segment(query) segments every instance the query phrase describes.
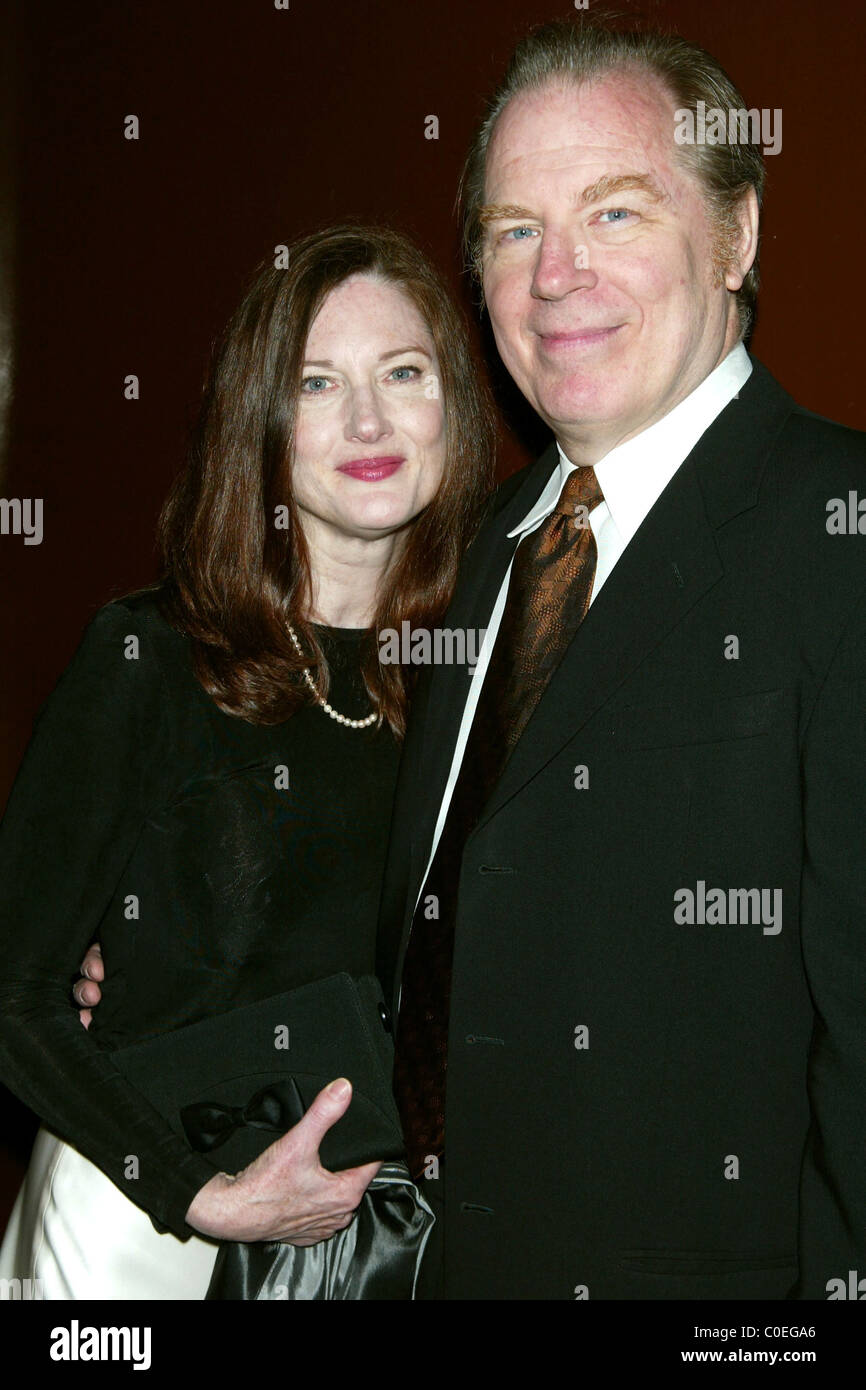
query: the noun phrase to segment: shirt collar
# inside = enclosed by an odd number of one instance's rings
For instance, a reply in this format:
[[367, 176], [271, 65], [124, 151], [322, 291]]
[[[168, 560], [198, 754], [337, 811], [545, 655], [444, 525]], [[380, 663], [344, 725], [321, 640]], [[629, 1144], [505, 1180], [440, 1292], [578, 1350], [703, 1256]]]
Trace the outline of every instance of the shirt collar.
[[[660, 420], [633, 438], [614, 448], [594, 466], [611, 516], [624, 545], [629, 542], [668, 483], [712, 422], [739, 392], [752, 372], [752, 365], [743, 343], [739, 343], [697, 388]], [[558, 445], [559, 463], [537, 501], [526, 516], [508, 535], [515, 538], [532, 529], [553, 510], [567, 477], [576, 467]]]

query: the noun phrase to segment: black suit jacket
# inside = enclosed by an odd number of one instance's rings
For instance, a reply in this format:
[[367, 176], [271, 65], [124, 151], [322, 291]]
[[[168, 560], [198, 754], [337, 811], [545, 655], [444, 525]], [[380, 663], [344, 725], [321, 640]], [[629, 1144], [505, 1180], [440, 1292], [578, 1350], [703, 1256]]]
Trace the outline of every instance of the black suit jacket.
[[[460, 882], [449, 1040], [445, 1166], [445, 1294], [453, 1298], [827, 1298], [827, 1281], [866, 1268], [866, 539], [827, 532], [828, 501], [866, 492], [866, 437], [801, 410], [757, 361], [752, 375], [681, 466], [622, 555], [557, 669], [466, 846]], [[414, 707], [397, 795], [380, 925], [380, 968], [395, 984], [471, 677], [464, 668], [443, 666], [425, 672]], [[557, 460], [553, 444], [541, 458], [502, 486], [464, 564], [447, 626], [485, 627], [515, 542], [506, 538], [540, 493]], [[675, 921], [679, 889], [697, 894], [721, 888], [737, 922]], [[762, 920], [752, 899], [728, 897], [732, 889], [769, 889]], [[768, 921], [781, 890], [781, 930]]]

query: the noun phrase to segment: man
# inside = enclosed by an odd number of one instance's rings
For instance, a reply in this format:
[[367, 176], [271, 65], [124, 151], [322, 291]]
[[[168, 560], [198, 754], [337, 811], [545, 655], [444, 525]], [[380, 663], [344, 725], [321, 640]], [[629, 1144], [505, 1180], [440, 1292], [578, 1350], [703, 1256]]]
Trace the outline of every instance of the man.
[[425, 1298], [826, 1298], [866, 1267], [866, 778], [866, 577], [857, 498], [866, 492], [863, 437], [801, 410], [742, 345], [755, 293], [762, 161], [750, 145], [678, 145], [678, 109], [746, 107], [726, 75], [701, 49], [660, 35], [621, 35], [591, 23], [548, 25], [520, 44], [468, 160], [463, 189], [467, 232], [502, 361], [556, 438], [540, 459], [502, 485], [466, 560], [446, 626], [488, 631], [476, 674], [447, 665], [426, 673], [415, 700], [396, 803], [381, 919], [383, 981], [395, 980], [397, 1089], [413, 1163], [439, 1216], [425, 1266]]

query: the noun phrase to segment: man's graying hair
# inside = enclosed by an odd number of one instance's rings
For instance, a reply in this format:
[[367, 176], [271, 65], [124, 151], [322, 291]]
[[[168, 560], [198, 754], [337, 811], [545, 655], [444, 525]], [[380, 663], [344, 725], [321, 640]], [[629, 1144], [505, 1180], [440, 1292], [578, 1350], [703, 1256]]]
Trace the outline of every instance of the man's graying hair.
[[[578, 18], [575, 22], [557, 21], [535, 28], [516, 47], [503, 78], [489, 102], [487, 112], [471, 146], [461, 178], [458, 200], [463, 226], [463, 245], [468, 267], [480, 281], [483, 234], [478, 212], [483, 205], [487, 150], [497, 121], [506, 105], [519, 94], [557, 82], [589, 83], [614, 72], [655, 75], [673, 98], [674, 108], [697, 112], [697, 102], [725, 111], [743, 109], [747, 103], [719, 63], [702, 48], [679, 37], [655, 29], [617, 30], [604, 21]], [[695, 143], [673, 145], [673, 124], [670, 137], [677, 157], [699, 181], [716, 233], [714, 263], [720, 279], [737, 233], [736, 209], [742, 196], [753, 186], [761, 207], [765, 176], [764, 161], [759, 147], [748, 143]], [[758, 256], [737, 293], [741, 335], [745, 336], [751, 323], [758, 285]]]

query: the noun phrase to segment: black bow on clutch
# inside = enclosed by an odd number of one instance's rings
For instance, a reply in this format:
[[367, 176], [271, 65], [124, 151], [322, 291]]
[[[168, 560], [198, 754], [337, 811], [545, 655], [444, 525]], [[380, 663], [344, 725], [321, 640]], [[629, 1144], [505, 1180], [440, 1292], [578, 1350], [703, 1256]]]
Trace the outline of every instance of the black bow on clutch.
[[271, 1084], [256, 1092], [245, 1105], [237, 1107], [215, 1102], [201, 1102], [186, 1106], [180, 1112], [180, 1118], [189, 1143], [196, 1151], [205, 1153], [222, 1145], [241, 1127], [246, 1126], [284, 1133], [303, 1117], [305, 1109], [294, 1078], [290, 1077], [283, 1081]]

